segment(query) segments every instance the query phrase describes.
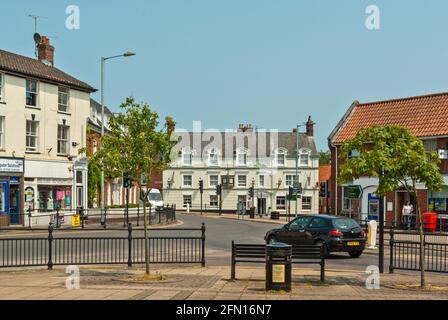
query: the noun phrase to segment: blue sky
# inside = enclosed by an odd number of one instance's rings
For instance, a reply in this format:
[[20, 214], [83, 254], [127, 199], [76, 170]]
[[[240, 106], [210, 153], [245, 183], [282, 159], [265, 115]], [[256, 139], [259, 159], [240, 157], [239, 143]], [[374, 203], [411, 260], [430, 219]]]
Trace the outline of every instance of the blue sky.
[[[32, 36], [34, 32], [33, 20], [27, 17], [29, 13], [48, 17], [39, 21], [38, 32], [50, 36], [55, 47], [55, 63], [57, 67], [98, 88], [100, 80], [100, 57], [119, 54], [130, 49], [138, 54], [133, 58], [107, 61], [106, 103], [115, 111], [126, 96], [133, 95], [137, 100], [147, 102], [163, 116], [172, 114], [181, 128], [192, 129], [192, 121], [201, 119], [203, 128], [232, 129], [240, 123], [251, 123], [259, 128], [289, 130], [306, 121], [308, 114], [316, 121], [315, 134], [319, 149], [327, 149], [327, 136], [353, 100], [368, 101], [446, 91], [448, 86], [448, 43], [445, 36], [448, 29], [448, 2], [443, 0], [416, 1], [404, 0], [330, 0], [324, 1], [274, 0], [175, 0], [49, 1], [51, 0], [2, 2], [0, 25], [3, 31], [0, 48], [32, 57], [34, 53]], [[366, 7], [373, 4], [380, 8], [381, 30], [369, 30], [365, 27]], [[80, 7], [80, 30], [65, 29], [66, 7], [73, 4]], [[93, 96], [99, 99], [99, 92]]]

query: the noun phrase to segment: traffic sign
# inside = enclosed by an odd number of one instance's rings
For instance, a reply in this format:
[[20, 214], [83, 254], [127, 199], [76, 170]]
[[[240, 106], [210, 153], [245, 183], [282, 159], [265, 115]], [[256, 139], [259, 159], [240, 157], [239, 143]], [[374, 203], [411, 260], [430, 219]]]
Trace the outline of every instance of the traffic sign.
[[80, 215], [73, 215], [72, 218], [72, 227], [79, 227], [80, 225]]
[[363, 191], [361, 186], [359, 185], [352, 185], [347, 187], [348, 198], [353, 199], [359, 199], [362, 197]]

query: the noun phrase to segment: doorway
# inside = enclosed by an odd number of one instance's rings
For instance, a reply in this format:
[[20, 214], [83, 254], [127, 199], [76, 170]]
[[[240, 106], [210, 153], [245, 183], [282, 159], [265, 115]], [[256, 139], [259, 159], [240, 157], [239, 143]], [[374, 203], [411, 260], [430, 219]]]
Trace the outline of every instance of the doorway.
[[396, 218], [397, 216], [397, 222], [401, 222], [402, 220], [402, 211], [404, 204], [408, 201], [413, 205], [414, 209], [414, 215], [416, 211], [416, 209], [415, 198], [412, 192], [410, 195], [408, 192], [404, 190], [399, 190], [401, 191], [397, 191], [397, 203], [396, 207], [397, 209], [397, 213]]
[[9, 193], [10, 198], [9, 201], [10, 220], [10, 224], [20, 224], [20, 194], [19, 185], [12, 185], [11, 183]]
[[257, 212], [259, 215], [263, 215], [266, 214], [266, 198], [257, 198]]

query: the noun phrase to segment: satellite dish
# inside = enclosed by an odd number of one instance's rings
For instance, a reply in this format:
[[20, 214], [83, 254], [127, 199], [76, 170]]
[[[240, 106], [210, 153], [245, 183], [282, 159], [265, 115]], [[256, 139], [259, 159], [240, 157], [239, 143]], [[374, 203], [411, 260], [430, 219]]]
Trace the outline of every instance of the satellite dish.
[[35, 33], [33, 37], [36, 44], [37, 45], [39, 45], [41, 43], [42, 39], [42, 38], [39, 33]]

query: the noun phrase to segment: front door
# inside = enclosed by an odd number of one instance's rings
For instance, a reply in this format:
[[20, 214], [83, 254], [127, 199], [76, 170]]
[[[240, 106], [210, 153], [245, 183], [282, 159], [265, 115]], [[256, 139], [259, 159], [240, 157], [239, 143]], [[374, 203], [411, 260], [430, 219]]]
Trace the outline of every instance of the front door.
[[266, 198], [257, 198], [257, 212], [259, 215], [266, 214]]
[[10, 224], [20, 224], [20, 200], [19, 202], [20, 196], [19, 185], [10, 185], [9, 195], [10, 195], [9, 207], [10, 215]]
[[0, 215], [9, 215], [9, 182], [7, 181], [0, 181]]

